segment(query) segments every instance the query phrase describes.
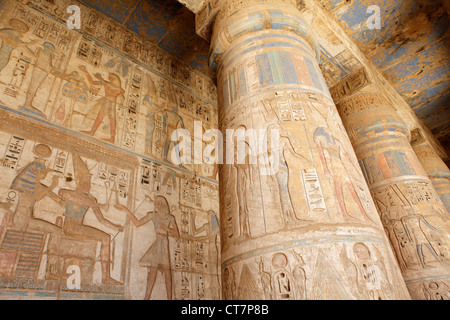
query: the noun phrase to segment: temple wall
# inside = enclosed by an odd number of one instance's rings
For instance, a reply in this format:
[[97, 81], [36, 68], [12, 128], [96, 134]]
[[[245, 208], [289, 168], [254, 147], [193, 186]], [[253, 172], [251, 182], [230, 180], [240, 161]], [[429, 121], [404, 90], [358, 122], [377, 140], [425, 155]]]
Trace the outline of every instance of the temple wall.
[[[150, 43], [94, 10], [74, 1], [0, 1], [0, 297], [15, 299], [96, 299], [216, 299], [220, 298], [220, 262], [218, 184], [214, 165], [185, 164], [178, 166], [170, 156], [174, 146], [170, 141], [172, 130], [183, 128], [194, 133], [194, 121], [201, 121], [203, 132], [217, 128], [216, 88], [208, 76], [193, 70]], [[70, 30], [65, 24], [70, 14], [65, 10], [72, 3], [81, 8], [81, 29]]]

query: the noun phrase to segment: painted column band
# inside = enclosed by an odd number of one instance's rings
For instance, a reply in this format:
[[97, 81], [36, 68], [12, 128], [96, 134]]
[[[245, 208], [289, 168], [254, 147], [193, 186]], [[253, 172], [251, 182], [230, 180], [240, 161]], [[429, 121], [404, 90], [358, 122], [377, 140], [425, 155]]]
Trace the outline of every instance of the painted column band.
[[[310, 47], [312, 48], [317, 59], [320, 59], [320, 49], [318, 44], [313, 35], [313, 32], [305, 21], [301, 17], [298, 11], [289, 4], [275, 3], [266, 3], [262, 2], [256, 3], [251, 3], [248, 1], [242, 1], [242, 6], [241, 10], [229, 13], [225, 9], [218, 13], [214, 26], [211, 40], [210, 59], [210, 65], [211, 69], [216, 70], [222, 55], [233, 47], [234, 43], [239, 37], [246, 36], [253, 33], [270, 32], [278, 30], [297, 36], [308, 42]], [[246, 2], [247, 6], [243, 5]]]
[[247, 38], [243, 41], [239, 41], [242, 46], [236, 46], [225, 54], [219, 70], [218, 79], [222, 108], [222, 112], [226, 113], [230, 107], [253, 94], [274, 89], [280, 90], [293, 89], [316, 93], [324, 96], [331, 100], [330, 94], [311, 50], [305, 41], [283, 34], [276, 34], [252, 36]]

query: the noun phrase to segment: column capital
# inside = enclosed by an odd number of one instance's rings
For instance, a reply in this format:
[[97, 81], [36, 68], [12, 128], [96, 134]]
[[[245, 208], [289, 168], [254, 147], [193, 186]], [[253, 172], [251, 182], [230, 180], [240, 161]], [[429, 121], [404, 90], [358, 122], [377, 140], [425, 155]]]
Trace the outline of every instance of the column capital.
[[320, 48], [313, 31], [309, 25], [302, 18], [300, 10], [303, 8], [302, 1], [292, 0], [210, 0], [196, 16], [196, 28], [197, 34], [211, 42], [210, 59], [210, 68], [215, 71], [222, 55], [239, 39], [241, 39], [245, 36], [263, 33], [269, 30], [274, 32], [281, 31], [285, 34], [292, 34], [294, 37], [303, 39], [309, 46], [318, 61], [320, 57]]
[[203, 38], [208, 41], [211, 39], [211, 32], [212, 26], [216, 17], [217, 13], [222, 9], [228, 12], [236, 11], [250, 4], [261, 3], [277, 3], [290, 4], [300, 9], [305, 8], [303, 0], [233, 0], [206, 0], [202, 6], [200, 10], [195, 11], [196, 15], [195, 18], [196, 26], [196, 30], [197, 34]]
[[403, 134], [409, 142], [410, 132], [407, 126], [398, 114], [396, 109], [390, 101], [380, 93], [377, 87], [371, 82], [369, 77], [365, 68], [361, 68], [345, 78], [330, 89], [330, 93], [337, 107], [339, 113], [349, 133], [350, 138], [353, 143], [362, 142], [380, 135], [399, 133]]

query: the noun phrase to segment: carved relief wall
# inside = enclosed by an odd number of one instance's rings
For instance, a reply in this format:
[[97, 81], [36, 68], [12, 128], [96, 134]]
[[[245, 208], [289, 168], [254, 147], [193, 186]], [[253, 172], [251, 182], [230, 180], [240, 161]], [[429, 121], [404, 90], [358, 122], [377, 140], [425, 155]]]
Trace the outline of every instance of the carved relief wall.
[[[74, 1], [0, 1], [0, 201], [0, 291], [3, 298], [46, 298], [69, 299], [73, 298], [138, 299], [220, 299], [219, 214], [217, 171], [213, 165], [176, 165], [170, 156], [175, 144], [170, 139], [173, 131], [180, 127], [194, 133], [194, 121], [202, 121], [202, 131], [217, 127], [216, 89], [209, 77], [193, 70], [96, 11]], [[72, 31], [66, 27], [66, 8], [71, 4], [78, 4], [82, 13], [82, 29]]]

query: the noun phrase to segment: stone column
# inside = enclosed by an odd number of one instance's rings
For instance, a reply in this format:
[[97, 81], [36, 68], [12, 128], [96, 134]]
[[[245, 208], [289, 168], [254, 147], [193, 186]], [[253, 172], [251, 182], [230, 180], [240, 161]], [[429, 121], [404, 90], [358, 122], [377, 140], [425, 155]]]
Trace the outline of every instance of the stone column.
[[419, 129], [412, 130], [411, 144], [415, 152], [427, 175], [430, 179], [433, 185], [433, 186], [440, 198], [446, 208], [447, 212], [450, 213], [450, 170], [432, 146], [423, 139]]
[[[224, 299], [410, 299], [405, 284], [354, 153], [318, 65], [320, 51], [311, 30], [302, 18], [294, 0], [238, 0], [211, 2], [197, 17], [197, 25], [203, 36], [208, 34], [207, 21], [213, 21], [210, 60], [212, 69], [217, 71], [219, 99], [219, 125], [223, 134], [227, 133], [224, 159], [228, 162], [220, 167], [220, 181], [222, 256], [222, 284]], [[235, 130], [244, 136], [241, 149], [231, 135], [231, 130]], [[235, 154], [242, 149], [246, 150], [246, 156]]]
[[449, 228], [447, 222], [448, 216], [447, 212], [409, 142], [410, 134], [407, 126], [397, 113], [394, 107], [378, 92], [376, 87], [370, 83], [364, 69], [332, 88], [331, 92], [351, 141], [382, 221], [396, 255], [412, 299], [430, 299], [441, 296], [448, 297], [446, 292], [450, 286]]

